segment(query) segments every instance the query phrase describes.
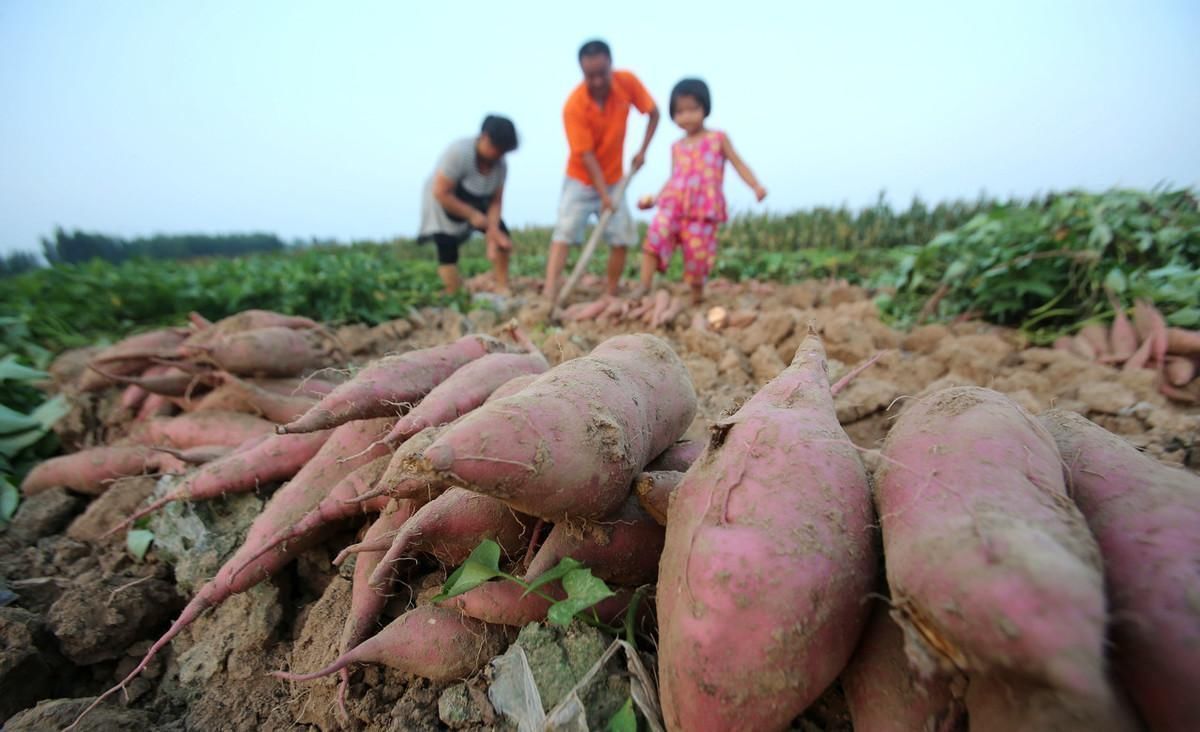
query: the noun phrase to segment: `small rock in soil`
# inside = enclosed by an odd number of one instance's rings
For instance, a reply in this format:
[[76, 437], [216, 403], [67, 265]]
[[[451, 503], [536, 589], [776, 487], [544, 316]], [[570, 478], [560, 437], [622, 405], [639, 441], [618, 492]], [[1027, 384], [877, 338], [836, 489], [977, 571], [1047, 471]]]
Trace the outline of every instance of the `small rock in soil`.
[[[41, 732], [64, 729], [74, 721], [80, 713], [92, 703], [93, 698], [77, 699], [57, 699], [39, 702], [36, 707], [24, 711], [10, 719], [4, 726], [4, 732]], [[74, 730], [78, 732], [142, 732], [155, 728], [154, 720], [150, 714], [142, 710], [125, 708], [105, 703], [92, 710]]]
[[0, 608], [0, 690], [0, 724], [6, 731], [14, 728], [3, 723], [6, 718], [44, 698], [53, 694], [57, 672], [62, 660], [54, 648], [53, 640], [45, 630], [39, 617], [30, 612], [17, 608]]
[[23, 499], [7, 530], [11, 537], [23, 543], [31, 543], [39, 538], [61, 531], [76, 513], [83, 508], [83, 499], [71, 494], [61, 487], [56, 487]]
[[[83, 513], [72, 521], [66, 532], [67, 536], [77, 541], [95, 543], [99, 543], [103, 535], [134, 512], [154, 490], [155, 479], [147, 477], [140, 477], [132, 479], [118, 481], [102, 494], [91, 502]], [[125, 532], [117, 532], [104, 540], [105, 543], [124, 542]]]
[[184, 603], [171, 583], [152, 577], [133, 577], [117, 575], [84, 584], [75, 583], [66, 589], [50, 609], [47, 620], [50, 629], [58, 639], [63, 653], [76, 664], [86, 665], [121, 657], [131, 643], [159, 634]]

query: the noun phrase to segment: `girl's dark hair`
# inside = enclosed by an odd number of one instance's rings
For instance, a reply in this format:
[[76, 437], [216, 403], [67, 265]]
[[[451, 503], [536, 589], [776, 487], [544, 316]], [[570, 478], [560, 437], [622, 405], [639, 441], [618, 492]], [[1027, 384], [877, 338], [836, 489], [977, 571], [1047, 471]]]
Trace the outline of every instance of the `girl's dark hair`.
[[484, 120], [481, 127], [481, 133], [486, 134], [490, 140], [501, 152], [508, 153], [518, 148], [518, 139], [514, 124], [508, 118], [489, 114]]
[[678, 82], [672, 90], [669, 105], [669, 112], [672, 118], [675, 116], [677, 98], [685, 96], [694, 98], [702, 108], [706, 117], [711, 114], [711, 99], [708, 86], [704, 81], [696, 78], [687, 78]]
[[602, 55], [606, 57], [611, 61], [612, 57], [610, 48], [605, 41], [598, 39], [594, 39], [586, 42], [581, 46], [578, 52], [578, 58], [581, 63], [583, 58], [589, 56]]

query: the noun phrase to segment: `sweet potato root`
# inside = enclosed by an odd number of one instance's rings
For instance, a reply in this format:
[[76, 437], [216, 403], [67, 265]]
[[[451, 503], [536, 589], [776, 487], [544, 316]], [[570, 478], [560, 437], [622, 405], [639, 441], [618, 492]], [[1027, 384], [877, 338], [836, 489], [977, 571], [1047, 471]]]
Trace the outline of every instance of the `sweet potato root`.
[[1039, 417], [1057, 443], [1074, 498], [1099, 544], [1114, 621], [1111, 629], [1115, 670], [1144, 718], [1154, 730], [1182, 730], [1194, 728], [1200, 712], [1200, 606], [1195, 602], [1196, 567], [1200, 565], [1200, 478], [1193, 473], [1163, 465], [1116, 436], [1075, 413], [1055, 409]]
[[594, 576], [618, 585], [636, 586], [653, 582], [657, 578], [659, 556], [662, 550], [664, 539], [664, 529], [641, 507], [636, 497], [631, 496], [619, 510], [599, 521], [564, 521], [555, 525], [532, 560], [524, 578], [531, 581], [554, 567], [566, 556], [574, 559], [591, 569]]
[[642, 508], [661, 526], [666, 526], [668, 513], [671, 497], [682, 480], [684, 473], [677, 471], [648, 471], [640, 474], [635, 482], [635, 492]]
[[658, 583], [659, 675], [664, 720], [670, 730], [717, 729], [782, 729], [826, 690], [847, 663], [868, 615], [867, 597], [875, 585], [878, 562], [872, 536], [873, 517], [866, 473], [855, 448], [837, 421], [822, 344], [811, 331], [800, 345], [791, 364], [730, 417], [715, 424], [707, 450], [685, 475], [672, 501]]
[[971, 674], [1020, 673], [1033, 682], [1102, 705], [1112, 696], [1103, 664], [1106, 613], [1099, 551], [1083, 518], [1067, 496], [1057, 446], [1047, 431], [1019, 405], [996, 391], [957, 386], [909, 403], [887, 437], [876, 492], [895, 618], [905, 632], [909, 658], [922, 660], [921, 671], [948, 666]]
[[154, 418], [139, 424], [129, 434], [130, 441], [137, 444], [169, 446], [183, 449], [205, 445], [222, 445], [235, 448], [249, 440], [273, 433], [275, 427], [274, 423], [251, 415], [233, 412], [208, 411], [167, 418]]
[[663, 340], [645, 334], [612, 337], [588, 355], [562, 363], [513, 396], [485, 404], [447, 428], [413, 468], [414, 475], [424, 472], [502, 500], [522, 512], [555, 522], [565, 517], [601, 518], [619, 507], [629, 494], [633, 478], [644, 465], [678, 439], [689, 426], [696, 411], [696, 396], [684, 364]]
[[168, 456], [143, 446], [111, 446], [90, 448], [73, 453], [52, 458], [38, 464], [27, 474], [21, 485], [21, 493], [27, 496], [36, 494], [53, 487], [59, 486], [88, 495], [97, 495], [103, 492], [114, 480], [160, 470], [167, 466], [176, 466], [174, 461], [167, 463]]
[[311, 332], [276, 326], [250, 330], [219, 336], [201, 345], [189, 344], [183, 347], [186, 352], [209, 361], [223, 370], [237, 375], [278, 377], [297, 376], [305, 371], [326, 365], [326, 349], [322, 347], [321, 340]]

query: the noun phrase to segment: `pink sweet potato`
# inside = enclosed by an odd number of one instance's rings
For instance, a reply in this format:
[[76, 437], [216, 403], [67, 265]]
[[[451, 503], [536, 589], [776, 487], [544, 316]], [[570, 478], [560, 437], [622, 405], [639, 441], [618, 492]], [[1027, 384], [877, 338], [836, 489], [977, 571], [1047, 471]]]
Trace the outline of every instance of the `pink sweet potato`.
[[1087, 341], [1090, 346], [1092, 351], [1097, 358], [1103, 358], [1109, 355], [1109, 347], [1108, 331], [1103, 325], [1096, 323], [1090, 323], [1079, 330], [1078, 337]]
[[634, 490], [641, 506], [660, 526], [666, 526], [670, 502], [672, 496], [682, 480], [684, 473], [679, 471], [648, 471], [640, 474], [635, 482]]
[[1196, 361], [1191, 358], [1179, 356], [1167, 356], [1164, 371], [1167, 380], [1170, 385], [1179, 387], [1188, 385], [1195, 377], [1197, 369]]
[[841, 676], [854, 732], [890, 732], [894, 730], [935, 731], [966, 730], [962, 703], [954, 698], [948, 677], [942, 675], [924, 682], [910, 665], [904, 651], [904, 639], [901, 630], [889, 616], [885, 605], [876, 602], [875, 609], [849, 664]]
[[191, 411], [202, 411], [217, 410], [238, 412], [261, 416], [265, 419], [278, 424], [286, 423], [301, 416], [316, 403], [317, 398], [308, 396], [279, 394], [225, 372], [216, 372], [211, 377], [217, 385], [215, 389], [197, 402]]
[[528, 353], [495, 353], [486, 355], [463, 366], [438, 385], [415, 407], [398, 421], [396, 426], [386, 439], [390, 444], [397, 444], [427, 427], [443, 425], [482, 405], [495, 390], [517, 376], [542, 374], [550, 367], [541, 352]]
[[875, 586], [878, 562], [872, 535], [873, 516], [866, 473], [857, 451], [838, 423], [828, 380], [824, 349], [811, 330], [798, 348], [791, 364], [731, 416], [716, 423], [706, 451], [687, 473], [673, 497], [658, 581], [659, 675], [663, 712], [668, 729], [781, 729], [821, 695], [843, 669], [856, 644], [868, 614], [867, 596]]
[[162, 469], [168, 456], [142, 446], [113, 446], [88, 448], [77, 452], [52, 458], [38, 464], [26, 475], [21, 485], [21, 491], [26, 497], [57, 486], [65, 487], [73, 491], [89, 495], [99, 495], [116, 479], [144, 474]]
[[535, 381], [541, 374], [526, 374], [526, 375], [514, 377], [499, 387], [488, 396], [484, 403], [505, 398], [517, 393]]
[[[379, 631], [379, 619], [389, 599], [386, 593], [377, 592], [369, 583], [369, 577], [382, 559], [386, 551], [386, 547], [377, 551], [362, 552], [357, 555], [353, 571], [350, 606], [339, 642], [339, 657]], [[371, 524], [363, 538], [363, 542], [370, 542], [394, 534], [416, 511], [417, 505], [414, 501], [400, 500], [391, 502]], [[338, 705], [345, 714], [345, 698], [349, 682], [349, 670], [344, 668], [339, 671]]]
[[501, 499], [519, 511], [555, 522], [569, 516], [600, 519], [620, 506], [629, 494], [633, 479], [643, 466], [683, 435], [697, 409], [695, 393], [684, 364], [665, 342], [653, 335], [623, 335], [605, 341], [589, 355], [563, 362], [513, 396], [487, 403], [453, 423], [423, 455], [422, 465], [414, 465], [414, 473], [424, 470], [475, 491]]
[[1181, 355], [1200, 356], [1200, 331], [1190, 330], [1169, 326], [1166, 330], [1167, 338], [1167, 352], [1174, 354]]
[[134, 419], [135, 422], [145, 422], [156, 418], [169, 416], [174, 414], [176, 410], [175, 406], [168, 397], [157, 394], [150, 394], [143, 402]]
[[355, 469], [335, 484], [329, 492], [310, 512], [262, 543], [259, 552], [247, 558], [246, 562], [249, 566], [263, 553], [277, 549], [286, 550], [285, 543], [301, 540], [325, 526], [366, 513], [373, 513], [381, 510], [390, 498], [383, 496], [381, 501], [352, 502], [354, 498], [372, 489], [387, 466], [389, 456], [383, 455]]
[[466, 560], [482, 539], [492, 539], [498, 543], [506, 555], [514, 556], [524, 547], [534, 522], [518, 514], [499, 500], [460, 488], [452, 488], [419, 509], [402, 527], [379, 565], [370, 577], [370, 584], [377, 588], [391, 587], [395, 563], [418, 551], [430, 554], [446, 565], [456, 566]]
[[[461, 595], [445, 600], [442, 605], [467, 616], [493, 624], [517, 627], [545, 620], [551, 604], [547, 597], [557, 601], [565, 599], [567, 595], [558, 581], [546, 583], [533, 592], [525, 595], [522, 587], [510, 580], [486, 582]], [[625, 614], [633, 597], [633, 592], [626, 588], [614, 588], [615, 595], [596, 604], [595, 609], [601, 622], [610, 623], [618, 622]]]
[[599, 521], [567, 521], [556, 524], [538, 550], [529, 566], [524, 579], [530, 582], [554, 567], [566, 556], [574, 559], [591, 569], [594, 576], [618, 585], [635, 586], [653, 582], [657, 578], [659, 557], [664, 543], [664, 529], [641, 506], [636, 497], [631, 496], [619, 510]]
[[645, 471], [674, 471], [685, 472], [697, 461], [704, 450], [705, 446], [702, 441], [694, 440], [680, 440], [670, 446], [656, 457], [645, 467]]
[[276, 677], [292, 681], [308, 681], [332, 674], [353, 663], [376, 663], [439, 682], [462, 678], [470, 674], [504, 649], [505, 636], [502, 630], [447, 609], [431, 606], [419, 606], [400, 616], [383, 629], [338, 658], [326, 668], [308, 674], [275, 672]]
[[407, 406], [416, 403], [462, 366], [487, 354], [505, 350], [501, 342], [488, 336], [468, 335], [450, 344], [383, 358], [366, 367], [352, 379], [336, 388], [299, 418], [281, 427], [280, 432], [297, 433], [326, 429], [352, 420], [397, 415]]
[[136, 386], [150, 393], [171, 397], [181, 397], [186, 395], [190, 389], [196, 386], [200, 381], [199, 376], [180, 369], [163, 365], [156, 365], [148, 368], [139, 375], [119, 375], [98, 366], [89, 366], [92, 370], [115, 383], [120, 383]]
[[301, 435], [270, 435], [248, 450], [235, 452], [206, 464], [182, 480], [171, 492], [147, 505], [108, 532], [112, 533], [174, 501], [210, 500], [229, 494], [252, 491], [261, 485], [291, 478], [314, 457], [330, 437], [330, 431]]
[[[1056, 732], [1139, 732], [1145, 728], [1137, 720], [1125, 700], [1115, 692], [1100, 704], [1079, 704], [1068, 694], [1056, 689], [1036, 684], [1018, 675], [997, 673], [971, 676], [965, 696], [970, 732], [1010, 732], [1017, 730]], [[1193, 725], [1182, 729], [1195, 729]]]
[[91, 363], [99, 365], [131, 361], [143, 361], [159, 356], [172, 355], [188, 335], [188, 330], [181, 328], [162, 328], [128, 337], [99, 353], [92, 359]]
[[147, 397], [148, 393], [140, 387], [136, 385], [128, 385], [122, 392], [119, 402], [120, 408], [129, 412], [136, 412]]
[[1111, 360], [1116, 363], [1122, 363], [1132, 357], [1138, 346], [1138, 339], [1137, 334], [1127, 317], [1123, 305], [1110, 295], [1110, 299], [1114, 312], [1114, 320], [1111, 327], [1109, 343], [1109, 351]]
[[1200, 476], [1159, 463], [1120, 438], [1074, 413], [1055, 409], [1039, 417], [1057, 443], [1075, 501], [1100, 545], [1113, 620], [1111, 629], [1115, 670], [1144, 718], [1154, 730], [1194, 730], [1200, 717], [1200, 605], [1196, 600], [1197, 568], [1200, 564]]
[[372, 499], [379, 495], [385, 495], [400, 499], [416, 499], [421, 503], [425, 503], [435, 498], [451, 486], [449, 482], [433, 476], [409, 474], [406, 463], [419, 457], [427, 447], [433, 444], [439, 435], [444, 431], [445, 427], [428, 427], [409, 438], [394, 452], [386, 469], [374, 490], [360, 496], [358, 500]]
[[307, 370], [321, 367], [326, 364], [326, 353], [319, 338], [312, 333], [284, 327], [268, 327], [220, 336], [202, 345], [192, 344], [184, 346], [185, 351], [214, 364], [224, 370], [234, 374], [252, 376], [295, 376]]
[[[221, 445], [202, 445], [181, 450], [169, 447], [153, 446], [152, 449], [168, 454], [189, 465], [202, 465], [225, 457], [241, 447], [237, 448]], [[250, 444], [257, 444], [269, 436], [249, 440]]]
[[1021, 407], [1003, 394], [976, 387], [955, 387], [910, 402], [887, 436], [875, 489], [895, 618], [905, 632], [909, 658], [925, 660], [920, 670], [947, 665], [972, 675], [1019, 672], [1033, 682], [1074, 696], [1083, 704], [1105, 705], [1112, 692], [1105, 676], [1104, 651], [1106, 612], [1099, 551], [1084, 520], [1067, 495], [1058, 450], [1050, 434]]
[[[288, 564], [295, 554], [323, 538], [321, 534], [310, 536], [308, 540], [293, 543], [285, 551], [264, 553], [247, 566], [247, 558], [258, 553], [261, 545], [311, 511], [338, 480], [364, 463], [379, 457], [383, 453], [374, 446], [392, 425], [388, 420], [371, 420], [345, 425], [335, 430], [318, 453], [296, 476], [277, 491], [251, 525], [243, 544], [223, 565], [215, 577], [200, 589], [165, 634], [153, 644], [140, 663], [117, 685], [100, 696], [81, 714], [72, 727], [98, 704], [124, 687], [141, 673], [160, 650], [206, 610], [219, 604], [229, 597], [253, 587]], [[360, 455], [350, 460], [339, 460], [343, 456]]]
[[154, 418], [137, 425], [129, 436], [130, 441], [137, 444], [170, 446], [182, 449], [204, 445], [221, 445], [236, 447], [251, 439], [271, 434], [275, 428], [274, 423], [251, 415], [232, 412], [208, 411], [167, 418]]

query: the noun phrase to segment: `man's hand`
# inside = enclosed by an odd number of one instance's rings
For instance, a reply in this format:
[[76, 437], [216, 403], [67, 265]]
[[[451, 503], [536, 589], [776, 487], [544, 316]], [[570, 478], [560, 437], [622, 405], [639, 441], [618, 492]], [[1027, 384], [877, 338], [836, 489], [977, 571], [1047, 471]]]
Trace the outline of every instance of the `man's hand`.
[[601, 212], [610, 211], [614, 211], [614, 204], [609, 194], [605, 191], [600, 191], [599, 193], [601, 205]]
[[497, 226], [487, 229], [486, 237], [489, 253], [494, 249], [506, 251], [511, 251], [513, 247], [512, 240]]
[[644, 151], [639, 151], [633, 158], [631, 162], [631, 173], [639, 170], [645, 164], [645, 155]]
[[482, 231], [486, 231], [488, 228], [488, 220], [485, 214], [477, 210], [473, 210], [468, 218], [468, 222], [472, 228]]
[[756, 185], [753, 190], [757, 201], [760, 202], [766, 197], [767, 193], [766, 189], [760, 185]]

